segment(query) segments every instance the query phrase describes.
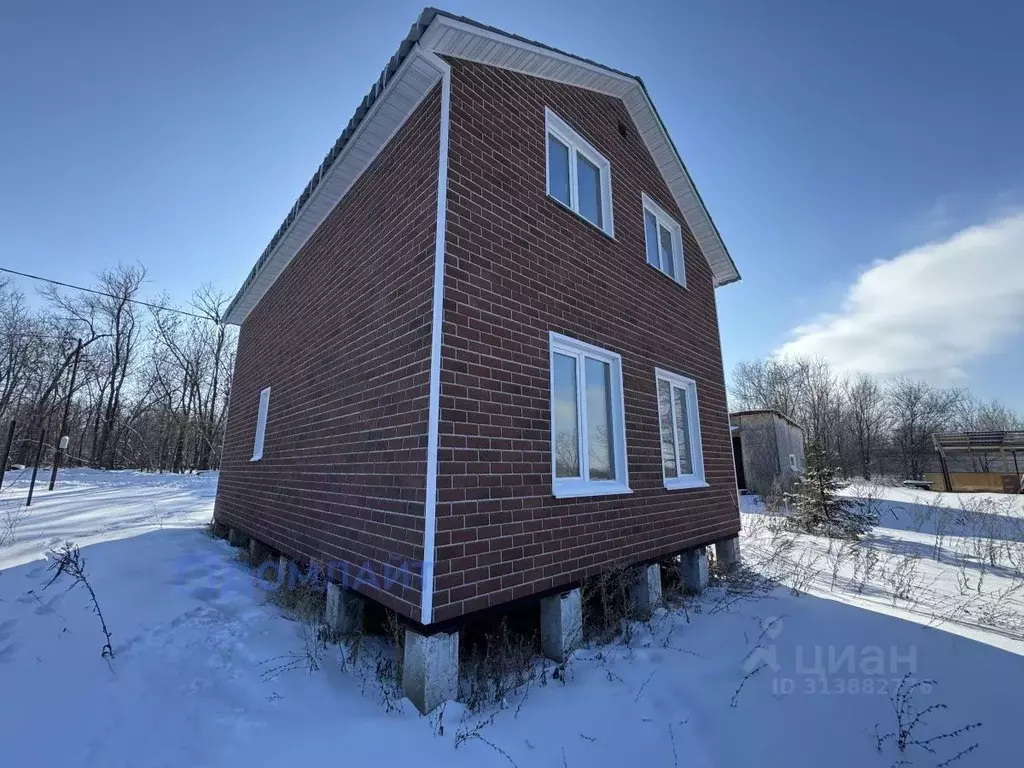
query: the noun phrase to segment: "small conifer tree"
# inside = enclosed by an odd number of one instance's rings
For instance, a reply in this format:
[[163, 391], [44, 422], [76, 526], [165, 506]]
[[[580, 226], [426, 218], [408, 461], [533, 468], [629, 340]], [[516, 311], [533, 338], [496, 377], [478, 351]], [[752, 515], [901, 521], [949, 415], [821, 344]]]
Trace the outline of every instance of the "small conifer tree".
[[853, 499], [839, 495], [843, 485], [836, 477], [836, 470], [830, 463], [824, 450], [818, 444], [812, 444], [807, 447], [805, 471], [795, 485], [794, 491], [786, 496], [791, 508], [791, 521], [797, 529], [807, 533], [832, 537], [858, 539], [878, 523], [878, 516], [876, 512]]

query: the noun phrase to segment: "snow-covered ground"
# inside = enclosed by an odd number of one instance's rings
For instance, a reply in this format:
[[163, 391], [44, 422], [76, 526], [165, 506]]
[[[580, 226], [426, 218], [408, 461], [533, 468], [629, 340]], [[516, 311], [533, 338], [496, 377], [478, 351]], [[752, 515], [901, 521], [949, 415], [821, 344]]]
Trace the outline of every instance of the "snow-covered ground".
[[[1019, 766], [1018, 692], [1024, 685], [1024, 648], [1020, 620], [1017, 522], [1024, 512], [1001, 497], [942, 498], [928, 493], [876, 489], [884, 520], [871, 539], [840, 556], [838, 545], [786, 532], [762, 508], [745, 501], [747, 561], [795, 586], [748, 597], [719, 588], [633, 628], [631, 640], [577, 651], [562, 681], [546, 665], [543, 677], [510, 697], [503, 708], [472, 715], [453, 702], [431, 717], [420, 717], [407, 702], [384, 708], [377, 682], [332, 645], [315, 673], [288, 661], [303, 654], [303, 627], [270, 603], [234, 550], [202, 530], [212, 511], [216, 475], [180, 477], [78, 470], [64, 473], [56, 492], [40, 491], [0, 558], [0, 752], [4, 765], [209, 766], [308, 764], [448, 766], [718, 766], [779, 765], [851, 768], [905, 764], [937, 767], [977, 742], [954, 766]], [[49, 588], [45, 550], [68, 538], [81, 545], [88, 578], [112, 635], [113, 659], [102, 658], [103, 634], [85, 588], [66, 590], [67, 576]], [[912, 729], [905, 753], [884, 736], [898, 727], [892, 698], [903, 681], [934, 680], [914, 688], [910, 704], [918, 709], [941, 704]], [[0, 494], [0, 517], [22, 510], [24, 482]]]

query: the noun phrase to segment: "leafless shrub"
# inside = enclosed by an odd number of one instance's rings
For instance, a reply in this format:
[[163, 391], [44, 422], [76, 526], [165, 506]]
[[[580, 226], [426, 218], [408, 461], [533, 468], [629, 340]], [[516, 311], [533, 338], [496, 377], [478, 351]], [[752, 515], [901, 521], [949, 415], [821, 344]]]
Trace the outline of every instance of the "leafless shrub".
[[510, 631], [507, 619], [503, 618], [493, 631], [486, 633], [481, 643], [470, 649], [460, 663], [462, 673], [461, 696], [468, 710], [475, 713], [492, 706], [504, 707], [511, 694], [524, 687], [529, 687], [542, 672], [537, 666], [537, 635], [526, 636]]
[[818, 565], [823, 556], [809, 550], [802, 553], [799, 559], [791, 563], [790, 570], [784, 582], [790, 587], [791, 594], [795, 596], [806, 593], [811, 585], [817, 580], [822, 572]]
[[[912, 748], [920, 749], [934, 756], [938, 755], [936, 745], [948, 742], [981, 727], [981, 722], [971, 724], [933, 736], [922, 738], [915, 734], [926, 725], [925, 717], [931, 714], [948, 709], [947, 705], [942, 703], [933, 704], [920, 709], [916, 705], [914, 699], [917, 693], [929, 691], [938, 684], [933, 680], [913, 680], [909, 672], [903, 678], [890, 699], [896, 719], [896, 730], [885, 734], [879, 734], [876, 723], [876, 743], [879, 753], [888, 742], [895, 742], [901, 756], [905, 755]], [[978, 748], [978, 743], [973, 743], [939, 764], [941, 766], [946, 766]]]
[[748, 671], [741, 677], [740, 681], [731, 698], [729, 707], [736, 708], [738, 705], [739, 696], [747, 681], [762, 671], [766, 666], [766, 664], [762, 663]]
[[854, 542], [846, 539], [842, 540], [829, 539], [829, 548], [825, 554], [826, 561], [830, 567], [832, 573], [830, 587], [831, 592], [835, 590], [841, 569], [851, 557], [854, 550]]
[[20, 504], [20, 500], [9, 499], [5, 501], [3, 510], [0, 513], [0, 550], [12, 542], [17, 529], [19, 526], [29, 514], [29, 508], [25, 507]]
[[911, 508], [910, 514], [914, 531], [921, 532], [926, 522], [933, 519], [936, 508], [932, 505], [914, 504]]
[[402, 680], [404, 664], [404, 642], [405, 634], [404, 627], [397, 613], [387, 608], [383, 626], [387, 647], [378, 646], [372, 654], [373, 671], [378, 687], [381, 704], [388, 713], [400, 710], [400, 703], [403, 697]]
[[61, 576], [66, 575], [70, 577], [72, 581], [68, 587], [68, 591], [79, 585], [83, 586], [88, 592], [94, 613], [100, 622], [105, 641], [101, 651], [101, 656], [109, 662], [114, 656], [111, 640], [111, 635], [106, 624], [94, 590], [88, 579], [85, 569], [86, 562], [79, 549], [73, 542], [67, 541], [59, 547], [49, 551], [48, 556], [51, 562], [47, 570], [53, 572], [53, 576], [43, 588], [45, 590], [55, 583]]
[[640, 618], [636, 613], [632, 596], [632, 574], [628, 569], [618, 568], [584, 580], [581, 586], [581, 597], [583, 609], [583, 636], [600, 643], [607, 643], [619, 639], [628, 646], [632, 641], [632, 620]]
[[936, 507], [934, 518], [935, 538], [933, 549], [933, 557], [936, 562], [941, 561], [941, 557], [944, 549], [945, 539], [952, 521], [953, 512], [947, 507]]
[[918, 554], [910, 555], [895, 554], [885, 557], [880, 568], [880, 577], [882, 582], [888, 586], [893, 606], [895, 606], [898, 600], [910, 600], [919, 584], [917, 570], [920, 558]]
[[788, 514], [789, 509], [786, 490], [783, 486], [779, 478], [775, 478], [772, 482], [770, 488], [762, 497], [762, 503], [765, 511], [769, 516], [780, 517]]
[[[319, 567], [315, 562], [311, 562], [305, 574], [279, 572], [274, 587], [266, 592], [266, 602], [278, 606], [288, 618], [298, 622], [302, 649], [267, 661], [272, 664], [263, 674], [264, 679], [272, 679], [287, 671], [304, 668], [311, 674], [321, 668], [329, 643], [335, 640], [324, 620], [326, 604], [326, 585]], [[254, 576], [262, 586], [271, 580], [260, 577], [265, 568], [280, 567], [280, 560], [276, 566], [272, 561], [266, 560], [258, 565]]]
[[477, 740], [488, 746], [506, 759], [514, 768], [518, 768], [518, 766], [509, 754], [504, 750], [492, 742], [481, 735], [482, 730], [493, 722], [493, 717], [485, 719], [478, 722], [472, 726], [464, 725], [457, 733], [455, 739], [455, 748], [457, 749], [463, 744], [471, 740]]
[[1019, 600], [1024, 594], [1024, 581], [1018, 575], [1009, 586], [987, 593], [976, 609], [977, 620], [979, 624], [1018, 632], [1024, 631], [1024, 617]]

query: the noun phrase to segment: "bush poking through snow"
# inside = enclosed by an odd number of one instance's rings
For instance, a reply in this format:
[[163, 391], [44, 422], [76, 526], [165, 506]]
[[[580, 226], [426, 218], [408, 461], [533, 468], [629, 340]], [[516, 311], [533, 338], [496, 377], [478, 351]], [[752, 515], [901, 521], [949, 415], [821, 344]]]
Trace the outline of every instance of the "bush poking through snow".
[[819, 446], [813, 444], [808, 447], [806, 458], [806, 468], [800, 480], [796, 483], [794, 491], [786, 496], [791, 508], [789, 519], [792, 525], [802, 532], [837, 538], [858, 539], [879, 523], [877, 508], [872, 504], [862, 504], [855, 500], [838, 493], [844, 486], [836, 477], [836, 469], [828, 462], [827, 455]]
[[57, 581], [61, 576], [66, 575], [72, 579], [68, 591], [79, 585], [84, 586], [89, 594], [94, 614], [98, 617], [105, 640], [101, 653], [102, 657], [108, 660], [113, 658], [114, 654], [111, 642], [111, 634], [107, 627], [94, 590], [88, 580], [85, 570], [86, 561], [80, 552], [79, 547], [69, 540], [57, 548], [49, 550], [48, 557], [52, 560], [47, 570], [53, 572], [53, 576], [43, 589], [47, 589]]
[[[922, 750], [935, 757], [939, 755], [937, 747], [956, 739], [969, 732], [981, 727], [981, 722], [974, 723], [933, 736], [923, 738], [917, 735], [926, 724], [925, 718], [931, 714], [948, 709], [947, 705], [942, 703], [933, 704], [918, 710], [913, 699], [918, 692], [925, 693], [934, 688], [937, 684], [934, 680], [913, 680], [909, 671], [903, 678], [890, 700], [897, 721], [895, 731], [880, 735], [876, 723], [876, 736], [877, 748], [880, 753], [888, 742], [894, 742], [899, 750], [900, 756], [895, 765], [912, 764], [904, 757], [912, 747]], [[939, 764], [936, 768], [947, 766], [977, 749], [980, 745], [976, 742], [957, 752]]]
[[[319, 670], [331, 638], [329, 629], [324, 622], [326, 600], [325, 583], [319, 576], [316, 563], [311, 563], [309, 573], [303, 578], [292, 578], [292, 573], [280, 573], [275, 588], [267, 592], [267, 601], [280, 607], [286, 615], [299, 623], [303, 647], [301, 652], [294, 652], [273, 660], [281, 662], [264, 672], [264, 679], [271, 679], [284, 672], [304, 667], [311, 674]], [[268, 560], [261, 567], [267, 566]]]
[[537, 667], [538, 643], [536, 634], [529, 636], [518, 634], [510, 629], [504, 617], [494, 630], [486, 633], [480, 643], [468, 650], [460, 664], [462, 674], [461, 687], [461, 698], [469, 711], [474, 713], [491, 706], [503, 707], [510, 696], [523, 686], [530, 686], [538, 675], [545, 674]]
[[632, 596], [632, 575], [629, 570], [620, 568], [612, 570], [584, 580], [581, 585], [581, 597], [583, 609], [583, 633], [585, 638], [601, 643], [611, 642], [621, 636], [624, 643], [628, 646], [632, 639], [631, 621], [637, 617]]

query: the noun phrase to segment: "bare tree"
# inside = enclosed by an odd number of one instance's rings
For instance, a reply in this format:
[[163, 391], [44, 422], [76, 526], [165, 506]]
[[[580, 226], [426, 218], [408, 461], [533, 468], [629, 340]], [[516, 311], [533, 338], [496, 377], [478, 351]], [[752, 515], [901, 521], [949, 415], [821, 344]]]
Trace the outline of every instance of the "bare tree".
[[892, 440], [900, 455], [905, 476], [919, 480], [923, 472], [925, 457], [935, 451], [930, 438], [934, 433], [948, 430], [954, 425], [959, 407], [965, 396], [964, 390], [957, 388], [940, 389], [924, 381], [898, 377], [886, 387], [885, 402], [892, 419]]
[[730, 393], [739, 409], [765, 409], [776, 410], [792, 418], [796, 418], [800, 397], [798, 377], [791, 362], [773, 357], [767, 359], [738, 363], [733, 372]]
[[888, 423], [884, 394], [877, 382], [866, 374], [860, 374], [856, 378], [845, 381], [844, 386], [847, 407], [846, 411], [860, 472], [865, 480], [871, 480], [871, 465], [877, 449], [884, 438]]

